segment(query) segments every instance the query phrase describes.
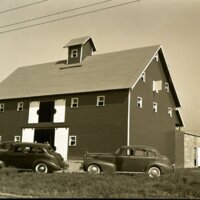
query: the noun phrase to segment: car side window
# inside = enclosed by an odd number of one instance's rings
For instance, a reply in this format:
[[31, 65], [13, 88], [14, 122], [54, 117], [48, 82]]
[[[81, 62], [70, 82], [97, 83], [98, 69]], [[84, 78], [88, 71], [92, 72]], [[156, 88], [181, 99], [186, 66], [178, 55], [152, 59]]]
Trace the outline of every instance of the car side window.
[[136, 149], [135, 152], [135, 157], [147, 157], [147, 153], [146, 150], [138, 149]]
[[150, 150], [149, 152], [148, 150], [148, 157], [156, 157], [156, 153], [155, 152]]
[[134, 153], [133, 149], [121, 149], [120, 154], [120, 155], [125, 156], [133, 156], [134, 155], [133, 151]]
[[14, 149], [14, 152], [19, 152], [17, 153], [23, 152], [22, 149], [22, 147], [18, 146]]

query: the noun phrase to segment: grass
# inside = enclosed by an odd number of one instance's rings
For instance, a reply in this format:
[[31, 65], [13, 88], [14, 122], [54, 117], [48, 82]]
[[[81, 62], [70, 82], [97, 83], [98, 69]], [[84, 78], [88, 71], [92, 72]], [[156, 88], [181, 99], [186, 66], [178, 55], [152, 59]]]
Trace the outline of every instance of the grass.
[[154, 198], [167, 199], [200, 199], [200, 169], [180, 169], [175, 172], [176, 173], [164, 175], [159, 178], [154, 179], [150, 178], [145, 174], [121, 175], [113, 174], [104, 174], [96, 175], [72, 173], [62, 173], [42, 174], [38, 174], [30, 172], [16, 172], [18, 170], [11, 168], [0, 169], [0, 189], [1, 193], [6, 193], [29, 196], [36, 198], [108, 198], [148, 198], [156, 199]]

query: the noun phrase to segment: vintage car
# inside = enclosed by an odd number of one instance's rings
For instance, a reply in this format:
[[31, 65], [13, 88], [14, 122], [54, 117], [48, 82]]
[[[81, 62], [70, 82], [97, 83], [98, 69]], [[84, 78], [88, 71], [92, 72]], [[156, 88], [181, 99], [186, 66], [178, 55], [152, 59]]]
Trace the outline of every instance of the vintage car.
[[6, 150], [13, 144], [17, 142], [13, 141], [2, 141], [4, 142], [0, 142], [0, 150]]
[[147, 172], [150, 177], [158, 177], [162, 174], [169, 173], [174, 171], [174, 166], [171, 161], [167, 157], [160, 154], [158, 150], [152, 147], [142, 146], [136, 145], [134, 146], [123, 146], [117, 149], [115, 153], [91, 153], [85, 152], [82, 165], [82, 169], [87, 172], [97, 174], [101, 172], [107, 172], [126, 173], [130, 173]]
[[61, 155], [53, 150], [51, 146], [48, 144], [37, 143], [33, 143], [17, 142], [18, 143], [14, 143], [6, 150], [4, 150], [0, 149], [0, 167], [14, 167], [18, 169], [27, 170], [32, 170], [38, 173], [44, 173], [51, 172], [59, 170], [61, 170], [66, 167], [66, 166]]

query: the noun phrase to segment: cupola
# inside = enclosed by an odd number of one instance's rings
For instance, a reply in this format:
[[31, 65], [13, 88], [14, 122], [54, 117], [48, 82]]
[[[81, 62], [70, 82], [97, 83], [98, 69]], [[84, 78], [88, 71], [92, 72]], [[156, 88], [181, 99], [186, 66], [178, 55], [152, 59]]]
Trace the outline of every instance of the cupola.
[[94, 45], [92, 38], [89, 36], [85, 36], [87, 37], [84, 37], [73, 39], [67, 43], [64, 47], [64, 48], [68, 48], [68, 55], [67, 64], [72, 64], [81, 63], [87, 56], [91, 56], [94, 51], [95, 53], [96, 49]]

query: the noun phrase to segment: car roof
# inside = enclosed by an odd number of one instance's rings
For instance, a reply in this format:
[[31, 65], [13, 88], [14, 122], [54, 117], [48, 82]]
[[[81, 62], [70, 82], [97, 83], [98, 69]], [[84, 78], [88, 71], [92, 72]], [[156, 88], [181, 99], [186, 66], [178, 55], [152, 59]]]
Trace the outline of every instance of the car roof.
[[10, 142], [10, 144], [14, 143], [18, 143], [14, 141], [1, 141], [0, 144], [5, 143], [9, 144]]
[[131, 148], [139, 148], [144, 149], [153, 150], [158, 152], [159, 151], [155, 148], [150, 146], [140, 145], [130, 145], [128, 146], [121, 146], [120, 148], [126, 149]]
[[50, 145], [49, 144], [39, 143], [23, 142], [16, 142], [12, 145], [14, 146], [18, 145], [23, 146], [28, 146], [26, 145], [30, 146], [41, 147], [49, 147]]

